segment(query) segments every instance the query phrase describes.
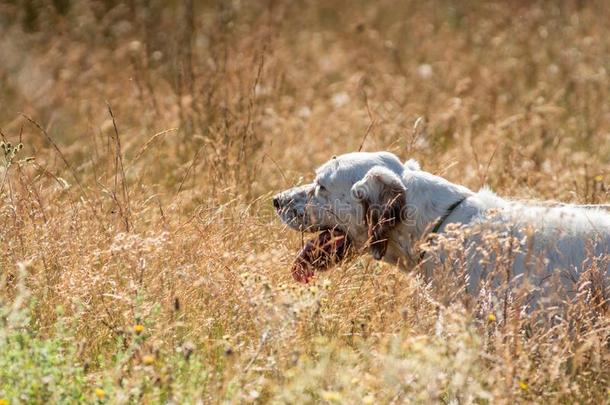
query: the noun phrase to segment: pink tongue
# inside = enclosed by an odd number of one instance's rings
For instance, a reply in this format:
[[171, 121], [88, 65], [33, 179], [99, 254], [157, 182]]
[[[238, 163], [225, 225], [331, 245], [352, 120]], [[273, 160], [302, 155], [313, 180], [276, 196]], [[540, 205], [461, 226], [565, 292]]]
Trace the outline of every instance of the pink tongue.
[[297, 282], [308, 283], [313, 277], [316, 271], [323, 271], [328, 269], [343, 259], [348, 251], [349, 246], [349, 242], [344, 234], [336, 230], [327, 230], [322, 232], [307, 242], [301, 250], [296, 258], [292, 267], [292, 273], [293, 277]]
[[308, 283], [312, 279], [314, 275], [314, 271], [311, 267], [306, 264], [302, 264], [297, 262], [295, 262], [292, 268], [292, 275], [295, 281], [302, 283]]

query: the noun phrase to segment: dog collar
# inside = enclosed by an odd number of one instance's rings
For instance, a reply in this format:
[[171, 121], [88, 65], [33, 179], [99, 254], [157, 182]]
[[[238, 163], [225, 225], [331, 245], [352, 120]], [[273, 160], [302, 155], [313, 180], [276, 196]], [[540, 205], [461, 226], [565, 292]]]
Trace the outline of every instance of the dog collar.
[[453, 212], [467, 197], [463, 197], [455, 202], [449, 207], [447, 209], [444, 215], [438, 218], [437, 222], [431, 232], [431, 233], [435, 234], [439, 231], [443, 224], [447, 219]]
[[[456, 201], [450, 206], [448, 207], [446, 211], [442, 216], [438, 218], [435, 225], [431, 231], [425, 238], [430, 239], [435, 233], [436, 235], [444, 223], [447, 219], [453, 212], [467, 197], [467, 196]], [[419, 263], [423, 262], [425, 254], [425, 250], [422, 250], [419, 259]]]

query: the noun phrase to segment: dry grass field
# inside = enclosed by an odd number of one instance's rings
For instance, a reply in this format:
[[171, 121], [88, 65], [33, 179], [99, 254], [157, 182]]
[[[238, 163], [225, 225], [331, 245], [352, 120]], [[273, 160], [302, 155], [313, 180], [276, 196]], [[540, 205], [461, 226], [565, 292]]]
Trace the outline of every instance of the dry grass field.
[[334, 403], [357, 404], [412, 403], [608, 403], [610, 399], [610, 314], [603, 296], [594, 301], [587, 291], [544, 313], [524, 314], [506, 301], [501, 314], [468, 296], [449, 274], [432, 284], [365, 256], [348, 261], [305, 286], [294, 282], [289, 270], [302, 236], [284, 228], [273, 214], [271, 194], [311, 178], [313, 169], [333, 155], [356, 150], [391, 150], [403, 159], [417, 158], [425, 169], [477, 190], [486, 183], [499, 194], [519, 198], [589, 203], [610, 202], [610, 9], [606, 1], [335, 1], [4, 0], [0, 2], [0, 126], [3, 155], [0, 180], [0, 403]]

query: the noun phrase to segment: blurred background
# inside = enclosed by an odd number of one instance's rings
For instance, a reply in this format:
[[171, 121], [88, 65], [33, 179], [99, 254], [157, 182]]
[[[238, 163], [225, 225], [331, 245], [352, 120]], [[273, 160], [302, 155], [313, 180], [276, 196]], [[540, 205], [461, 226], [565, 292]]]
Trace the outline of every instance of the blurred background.
[[[411, 1], [150, 1], [24, 0], [0, 4], [0, 104], [0, 126], [5, 133], [18, 133], [23, 120], [19, 112], [33, 116], [65, 149], [66, 156], [82, 161], [90, 160], [93, 142], [111, 127], [105, 102], [111, 105], [123, 134], [125, 155], [134, 157], [142, 143], [158, 132], [172, 128], [177, 130], [158, 137], [152, 167], [145, 168], [162, 184], [174, 184], [199, 151], [186, 187], [203, 186], [210, 195], [247, 192], [255, 195], [286, 186], [334, 154], [357, 150], [366, 136], [362, 150], [387, 150], [422, 160], [425, 168], [477, 189], [485, 182], [504, 192], [524, 197], [541, 196], [596, 203], [606, 196], [594, 178], [604, 173], [610, 154], [608, 83], [610, 29], [606, 23], [610, 11], [604, 1], [527, 2]], [[49, 145], [25, 127], [26, 146], [40, 151]], [[427, 125], [414, 131], [414, 121], [423, 116]]]
[[0, 0], [0, 131], [3, 155], [0, 179], [0, 404], [73, 402], [148, 403], [402, 403], [540, 402], [597, 403], [607, 402], [610, 365], [608, 312], [586, 300], [527, 319], [516, 304], [499, 315], [467, 295], [451, 271], [432, 289], [417, 277], [363, 256], [341, 265], [306, 287], [294, 283], [289, 271], [303, 236], [284, 228], [272, 213], [271, 194], [313, 178], [313, 169], [334, 155], [357, 150], [395, 152], [401, 159], [416, 158], [426, 170], [476, 190], [487, 184], [503, 196], [585, 203], [610, 202], [610, 8], [606, 0], [523, 1], [303, 0], [196, 1], [192, 0]]

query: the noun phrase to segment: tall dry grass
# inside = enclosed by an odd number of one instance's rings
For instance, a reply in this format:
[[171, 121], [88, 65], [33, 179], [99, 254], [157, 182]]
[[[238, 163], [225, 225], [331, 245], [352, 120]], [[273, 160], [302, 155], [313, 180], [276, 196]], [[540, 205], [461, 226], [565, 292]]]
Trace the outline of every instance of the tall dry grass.
[[[516, 297], [482, 301], [464, 294], [459, 265], [440, 273], [434, 284], [363, 257], [333, 269], [309, 286], [294, 285], [288, 270], [302, 237], [281, 227], [270, 208], [270, 194], [304, 180], [328, 156], [358, 149], [391, 151], [404, 158], [418, 158], [426, 169], [476, 189], [487, 183], [502, 195], [589, 203], [606, 202], [610, 148], [609, 9], [604, 1], [525, 2], [403, 1], [249, 2], [32, 0], [0, 3], [0, 125], [3, 141], [0, 250], [0, 399], [11, 402], [257, 402], [292, 403], [315, 402], [372, 403], [566, 402], [599, 403], [609, 400], [610, 340], [607, 306], [586, 283], [574, 300], [548, 313], [521, 314]], [[492, 239], [488, 250], [502, 253], [510, 240]]]

